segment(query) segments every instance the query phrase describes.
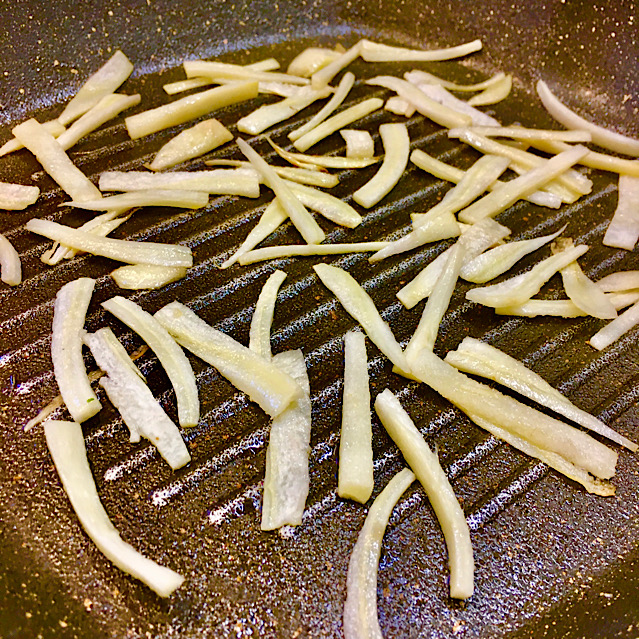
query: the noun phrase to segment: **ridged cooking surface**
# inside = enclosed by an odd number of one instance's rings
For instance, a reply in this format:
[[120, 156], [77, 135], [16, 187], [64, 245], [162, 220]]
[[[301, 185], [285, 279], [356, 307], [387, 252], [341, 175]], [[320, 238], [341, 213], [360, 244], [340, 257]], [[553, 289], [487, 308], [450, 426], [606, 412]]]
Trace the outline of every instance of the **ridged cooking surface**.
[[[58, 207], [67, 198], [23, 151], [6, 160], [16, 182], [33, 174], [44, 195], [31, 209], [4, 217], [1, 228], [21, 252], [25, 281], [19, 288], [0, 290], [0, 388], [3, 414], [2, 533], [11, 543], [6, 566], [35, 565], [34, 585], [7, 582], [7, 601], [20, 596], [18, 636], [27, 636], [31, 617], [63, 636], [340, 637], [348, 558], [368, 509], [335, 496], [342, 386], [343, 334], [356, 324], [313, 274], [312, 265], [321, 261], [346, 268], [368, 291], [399, 341], [406, 343], [417, 325], [424, 303], [407, 312], [395, 297], [397, 290], [451, 243], [447, 240], [371, 265], [364, 254], [321, 258], [290, 258], [221, 270], [217, 268], [242, 242], [272, 196], [264, 187], [258, 200], [213, 196], [208, 208], [185, 212], [156, 208], [137, 211], [112, 237], [186, 244], [193, 249], [195, 264], [184, 279], [155, 292], [121, 292], [107, 275], [116, 264], [103, 258], [80, 257], [51, 269], [38, 259], [50, 243], [24, 230], [24, 222], [35, 216], [78, 225], [87, 214]], [[104, 506], [125, 539], [150, 557], [186, 575], [186, 583], [167, 601], [159, 601], [148, 589], [111, 566], [86, 538], [69, 506], [47, 452], [41, 426], [23, 434], [22, 425], [58, 393], [49, 357], [53, 300], [61, 285], [81, 275], [98, 278], [86, 328], [112, 327], [131, 353], [143, 342], [100, 308], [101, 301], [123, 293], [152, 313], [173, 299], [185, 303], [211, 324], [246, 344], [251, 316], [262, 285], [276, 267], [288, 273], [275, 309], [273, 352], [302, 348], [312, 389], [313, 414], [310, 493], [302, 526], [266, 533], [259, 530], [261, 488], [270, 423], [260, 409], [204, 363], [192, 357], [203, 406], [199, 425], [184, 432], [193, 462], [173, 473], [148, 443], [129, 445], [122, 420], [107, 400], [101, 413], [83, 425], [89, 457]], [[391, 363], [368, 341], [372, 396], [388, 387], [397, 393], [431, 446], [436, 446], [468, 519], [476, 555], [476, 592], [466, 605], [448, 599], [446, 550], [439, 527], [420, 487], [411, 487], [394, 513], [383, 546], [378, 588], [380, 621], [386, 637], [451, 637], [560, 636], [535, 623], [549, 609], [563, 610], [586, 595], [604, 607], [614, 602], [615, 592], [591, 593], [592, 581], [620, 573], [634, 560], [639, 533], [637, 457], [620, 450], [615, 498], [600, 498], [486, 434], [429, 389], [391, 374]], [[635, 331], [599, 354], [585, 342], [603, 323], [597, 319], [508, 318], [464, 300], [469, 284], [460, 282], [441, 327], [435, 351], [442, 356], [467, 335], [484, 339], [523, 361], [585, 409], [633, 439], [639, 437], [636, 416], [639, 347]], [[587, 171], [594, 184], [592, 193], [555, 211], [520, 202], [498, 218], [513, 230], [511, 240], [551, 233], [568, 223], [567, 235], [592, 247], [579, 262], [595, 280], [618, 269], [638, 267], [634, 253], [602, 247], [601, 239], [617, 202], [616, 180], [609, 174]], [[411, 212], [423, 212], [438, 202], [450, 186], [411, 166], [391, 194], [364, 215], [363, 224], [352, 231], [321, 221], [329, 243], [398, 238], [409, 229]], [[139, 169], [178, 128], [131, 142], [121, 120], [88, 137], [70, 155], [93, 180], [105, 169]], [[479, 154], [450, 139], [437, 126], [416, 115], [407, 121], [412, 145], [465, 169]], [[552, 126], [533, 97], [518, 88], [506, 103], [486, 109], [504, 123]], [[376, 494], [405, 463], [376, 419], [373, 426]], [[176, 418], [175, 397], [157, 360], [150, 351], [138, 361], [152, 390], [172, 418]], [[141, 110], [165, 102], [160, 85], [179, 77], [178, 69], [129, 81], [126, 90], [142, 92]], [[346, 199], [378, 170], [339, 171], [340, 184], [329, 192]], [[355, 125], [372, 132], [379, 152], [378, 125], [401, 118], [377, 111]], [[399, 74], [413, 65], [359, 65], [353, 66], [359, 78], [383, 72]], [[316, 106], [268, 132], [278, 142], [320, 107]], [[464, 66], [445, 62], [437, 71], [463, 81], [472, 75], [472, 60]], [[359, 83], [349, 97], [346, 105], [389, 92]], [[233, 123], [252, 108], [241, 104], [215, 114], [236, 133]], [[296, 230], [286, 223], [266, 243], [300, 243]], [[343, 152], [340, 136], [335, 135], [309, 152]], [[244, 139], [271, 161], [275, 158], [263, 135]], [[510, 274], [525, 270], [549, 253], [547, 247], [523, 259]], [[242, 158], [233, 143], [211, 153], [207, 158]], [[557, 276], [544, 291], [549, 298], [564, 296]], [[18, 593], [34, 588], [33, 607]]]

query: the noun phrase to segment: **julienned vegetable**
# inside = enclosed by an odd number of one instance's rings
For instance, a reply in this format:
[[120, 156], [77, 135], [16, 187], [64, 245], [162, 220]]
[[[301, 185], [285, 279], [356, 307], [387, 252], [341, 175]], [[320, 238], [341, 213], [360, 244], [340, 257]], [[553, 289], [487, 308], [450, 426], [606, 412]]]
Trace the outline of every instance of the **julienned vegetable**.
[[249, 333], [249, 349], [268, 360], [272, 358], [271, 343], [271, 327], [273, 319], [276, 300], [280, 288], [286, 277], [286, 273], [282, 271], [278, 270], [270, 275], [267, 281], [262, 288], [252, 317]]
[[603, 238], [604, 245], [632, 250], [635, 246], [639, 237], [639, 177], [620, 175], [618, 185], [618, 201], [616, 210]]
[[602, 350], [618, 339], [624, 334], [639, 324], [639, 301], [591, 337], [589, 341], [590, 345], [597, 350]]
[[125, 289], [157, 289], [183, 278], [187, 271], [187, 267], [177, 267], [137, 264], [120, 267], [111, 272], [111, 276], [119, 287]]
[[38, 198], [41, 190], [35, 186], [30, 186], [4, 182], [0, 182], [0, 209], [5, 210], [22, 210], [35, 203]]
[[15, 286], [21, 283], [22, 277], [21, 261], [18, 253], [12, 244], [4, 235], [0, 234], [0, 279], [5, 283], [11, 286]]

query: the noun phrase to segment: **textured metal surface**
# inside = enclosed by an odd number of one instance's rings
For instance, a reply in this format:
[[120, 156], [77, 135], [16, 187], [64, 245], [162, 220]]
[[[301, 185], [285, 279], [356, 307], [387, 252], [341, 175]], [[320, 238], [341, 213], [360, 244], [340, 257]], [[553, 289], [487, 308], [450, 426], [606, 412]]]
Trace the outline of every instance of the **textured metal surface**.
[[[33, 175], [45, 196], [28, 211], [4, 215], [0, 225], [23, 256], [25, 284], [0, 290], [0, 388], [2, 469], [0, 473], [0, 636], [5, 637], [294, 637], [339, 637], [348, 558], [366, 509], [335, 497], [342, 361], [341, 335], [355, 324], [313, 275], [313, 259], [289, 259], [220, 271], [216, 266], [243, 240], [269, 199], [214, 198], [205, 210], [188, 213], [153, 208], [139, 212], [113, 236], [185, 243], [193, 248], [196, 265], [183, 280], [156, 292], [129, 295], [151, 312], [174, 299], [187, 303], [204, 319], [246, 343], [251, 314], [262, 284], [276, 266], [289, 273], [276, 307], [273, 350], [304, 349], [313, 396], [311, 491], [303, 526], [273, 534], [259, 531], [259, 506], [268, 428], [267, 418], [214, 371], [194, 359], [203, 407], [200, 425], [185, 433], [194, 461], [173, 474], [148, 445], [130, 446], [122, 423], [110, 404], [84, 426], [90, 460], [104, 505], [125, 538], [149, 556], [187, 575], [186, 584], [167, 602], [113, 568], [87, 540], [61, 491], [39, 427], [24, 435], [21, 425], [57, 393], [48, 353], [54, 294], [64, 282], [83, 275], [99, 278], [86, 328], [111, 325], [131, 352], [141, 342], [100, 309], [99, 302], [120, 292], [107, 276], [114, 263], [86, 256], [52, 269], [38, 259], [46, 244], [21, 227], [33, 215], [78, 224], [85, 215], [57, 207], [65, 198], [26, 152], [2, 159], [0, 179], [22, 181]], [[125, 88], [143, 93], [141, 109], [166, 101], [160, 85], [181, 75], [175, 67], [183, 57], [227, 54], [229, 60], [248, 61], [273, 53], [285, 62], [306, 43], [340, 41], [347, 46], [364, 33], [400, 43], [444, 46], [482, 35], [487, 51], [464, 62], [426, 66], [460, 80], [499, 68], [516, 74], [515, 96], [493, 110], [499, 120], [543, 127], [551, 124], [530, 93], [534, 77], [564, 84], [567, 101], [618, 130], [637, 133], [636, 29], [630, 2], [602, 9], [573, 3], [521, 6], [499, 3], [470, 9], [464, 2], [414, 6], [391, 3], [244, 5], [128, 2], [125, 6], [92, 3], [77, 9], [60, 5], [47, 16], [26, 5], [3, 5], [2, 36], [11, 55], [4, 62], [3, 119], [10, 123], [29, 113], [54, 114], [56, 104], [108, 55], [107, 47], [125, 49], [139, 69]], [[639, 617], [636, 604], [639, 483], [635, 456], [621, 451], [614, 498], [600, 499], [483, 433], [431, 391], [391, 375], [389, 362], [369, 343], [372, 395], [388, 386], [395, 390], [431, 444], [436, 445], [469, 520], [476, 553], [476, 593], [465, 606], [447, 598], [446, 548], [423, 493], [414, 486], [397, 508], [384, 543], [378, 589], [381, 625], [387, 637], [635, 637]], [[442, 355], [468, 334], [485, 338], [527, 363], [580, 405], [629, 436], [637, 438], [638, 345], [635, 332], [600, 354], [584, 342], [602, 323], [594, 319], [507, 319], [463, 300], [467, 285], [459, 285], [440, 333], [436, 351]], [[580, 262], [593, 277], [638, 265], [635, 253], [603, 248], [600, 241], [616, 202], [616, 182], [611, 175], [591, 171], [593, 193], [555, 212], [520, 203], [500, 217], [517, 239], [555, 230], [567, 222], [569, 235], [593, 246]], [[406, 312], [394, 297], [399, 287], [448, 244], [444, 242], [371, 266], [362, 255], [326, 259], [347, 268], [369, 291], [400, 340], [407, 340], [416, 325], [423, 305]], [[449, 187], [411, 167], [392, 194], [366, 214], [364, 223], [353, 231], [324, 224], [330, 241], [357, 241], [398, 236], [408, 228], [411, 212], [427, 210]], [[174, 131], [131, 143], [120, 120], [78, 145], [71, 157], [91, 177], [108, 168], [138, 168]], [[417, 116], [408, 122], [412, 144], [464, 168], [477, 156]], [[376, 494], [403, 462], [377, 421], [374, 425]], [[155, 394], [175, 418], [174, 395], [155, 357], [148, 353], [139, 362]], [[375, 171], [343, 172], [334, 193], [345, 198]], [[360, 124], [372, 132], [394, 116], [373, 113]], [[231, 126], [248, 107], [223, 109], [219, 119]], [[296, 232], [285, 225], [270, 242], [298, 242]], [[359, 85], [348, 100], [386, 93]], [[318, 153], [341, 148], [336, 136], [316, 147]], [[380, 69], [361, 63], [354, 67], [361, 78]], [[274, 130], [278, 141], [303, 118]], [[259, 136], [250, 143], [266, 156], [270, 149]], [[560, 280], [553, 279], [546, 295], [560, 295]], [[231, 147], [214, 152], [213, 157], [237, 156]], [[413, 65], [386, 65], [383, 70], [398, 73]], [[539, 259], [536, 253], [516, 267], [521, 271]]]

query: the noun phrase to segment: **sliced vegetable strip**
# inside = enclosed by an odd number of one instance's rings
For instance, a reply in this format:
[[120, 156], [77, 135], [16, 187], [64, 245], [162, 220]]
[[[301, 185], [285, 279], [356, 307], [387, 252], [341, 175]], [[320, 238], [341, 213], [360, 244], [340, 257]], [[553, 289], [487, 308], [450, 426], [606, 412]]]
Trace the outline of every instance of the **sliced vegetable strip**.
[[287, 186], [301, 202], [305, 206], [312, 210], [317, 212], [335, 223], [348, 228], [355, 228], [362, 222], [362, 218], [360, 214], [348, 204], [342, 200], [328, 193], [323, 192], [309, 186], [286, 181]]
[[440, 49], [428, 50], [413, 49], [391, 46], [378, 43], [363, 39], [361, 42], [361, 58], [368, 62], [387, 62], [410, 61], [443, 61], [465, 56], [478, 51], [482, 49], [482, 42], [478, 39], [469, 42], [458, 46]]
[[184, 61], [183, 66], [187, 77], [208, 77], [216, 79], [221, 78], [226, 78], [236, 81], [245, 81], [249, 80], [262, 81], [274, 81], [300, 85], [310, 84], [308, 79], [282, 73], [275, 73], [271, 71], [263, 71], [247, 66], [211, 61], [195, 60], [193, 61]]
[[603, 238], [603, 245], [631, 250], [635, 247], [639, 236], [639, 177], [620, 175], [618, 189], [618, 201], [616, 210]]
[[270, 259], [295, 256], [326, 255], [335, 255], [347, 253], [377, 251], [387, 246], [388, 242], [379, 241], [367, 242], [336, 244], [293, 245], [271, 246], [252, 250], [244, 253], [239, 258], [240, 265], [245, 265]]
[[61, 482], [75, 512], [88, 536], [109, 561], [126, 573], [131, 575], [145, 584], [161, 597], [169, 597], [185, 580], [181, 575], [148, 559], [123, 540], [109, 518], [101, 503], [87, 458], [85, 444], [81, 426], [74, 422], [48, 421], [44, 426], [46, 441]]
[[[544, 315], [569, 318], [576, 317], [583, 317], [587, 314], [570, 300], [531, 299], [521, 304], [517, 305], [500, 307], [495, 309], [495, 313], [501, 315], [514, 315], [528, 317], [535, 317]], [[639, 298], [639, 290], [622, 293], [611, 293], [607, 294], [607, 298], [617, 311], [635, 303]]]
[[35, 202], [39, 198], [40, 190], [38, 187], [4, 182], [0, 182], [0, 209], [7, 210], [23, 210]]
[[99, 380], [113, 404], [119, 411], [125, 423], [129, 429], [131, 442], [139, 442], [141, 437], [148, 439], [157, 449], [160, 454], [174, 470], [183, 466], [190, 462], [191, 458], [178, 428], [171, 420], [154, 397], [124, 349], [115, 337], [109, 328], [102, 328], [95, 333], [85, 335], [84, 340], [89, 347], [98, 365], [107, 375]]
[[567, 398], [549, 384], [539, 375], [514, 358], [493, 346], [470, 337], [465, 337], [455, 351], [449, 351], [444, 361], [461, 371], [491, 379], [562, 415], [568, 419], [617, 443], [633, 451], [638, 449], [637, 445], [621, 435], [587, 412], [578, 408]]
[[268, 360], [272, 358], [271, 345], [271, 328], [278, 291], [286, 277], [286, 273], [278, 269], [272, 273], [260, 292], [252, 318], [249, 333], [249, 349]]
[[321, 155], [321, 156], [290, 152], [275, 144], [271, 139], [267, 137], [267, 141], [282, 158], [294, 165], [309, 169], [318, 169], [318, 167], [342, 169], [351, 169], [364, 168], [379, 161], [381, 158], [369, 158], [361, 159], [336, 156]]
[[362, 158], [372, 158], [374, 155], [374, 142], [369, 132], [364, 130], [346, 129], [342, 129], [340, 133], [345, 141], [346, 145], [345, 157]]
[[111, 272], [111, 276], [114, 280], [119, 288], [136, 290], [141, 289], [158, 289], [168, 284], [183, 278], [188, 270], [184, 267], [175, 267], [151, 265], [139, 264], [131, 265], [123, 266]]
[[350, 557], [347, 578], [347, 594], [344, 608], [343, 623], [345, 639], [382, 639], [382, 634], [379, 625], [377, 609], [377, 575], [383, 536], [393, 509], [401, 497], [415, 479], [413, 472], [406, 468], [397, 473], [388, 483], [384, 489], [376, 498], [371, 506]]
[[22, 279], [21, 261], [18, 253], [12, 244], [4, 235], [0, 234], [0, 279], [7, 284], [13, 286], [20, 284]]
[[[42, 122], [42, 125], [46, 130], [49, 133], [55, 138], [65, 131], [65, 127], [56, 119]], [[0, 156], [2, 156], [24, 148], [23, 145], [17, 138], [13, 137], [0, 147]]]
[[340, 497], [364, 503], [370, 498], [374, 485], [370, 395], [365, 338], [364, 333], [349, 331], [344, 337], [344, 378], [339, 455], [338, 484], [337, 492]]
[[639, 301], [603, 328], [590, 338], [589, 342], [592, 347], [598, 350], [602, 350], [608, 346], [639, 324]]
[[[137, 190], [97, 199], [65, 202], [64, 205], [86, 210], [99, 211], [115, 211], [124, 212], [133, 208], [148, 206], [162, 206], [191, 209], [201, 208], [207, 205], [209, 200], [208, 193], [204, 191], [177, 189], [169, 189]], [[155, 178], [155, 174], [148, 174], [149, 178]]]
[[361, 40], [342, 54], [317, 71], [312, 74], [311, 79], [311, 86], [314, 88], [320, 88], [329, 84], [338, 73], [359, 57], [362, 45]]
[[468, 128], [469, 132], [482, 136], [489, 137], [504, 137], [521, 140], [530, 141], [553, 141], [576, 142], [591, 142], [591, 135], [588, 131], [572, 130], [567, 131], [559, 130], [549, 130], [525, 128], [520, 126], [473, 126]]
[[625, 291], [633, 289], [639, 289], [639, 270], [631, 270], [629, 271], [621, 271], [609, 274], [596, 282], [597, 286], [604, 292], [610, 292]]
[[314, 73], [327, 65], [341, 55], [338, 51], [320, 47], [308, 47], [298, 54], [295, 57], [289, 64], [287, 68], [287, 73], [303, 77], [311, 77]]
[[504, 100], [509, 95], [512, 88], [512, 75], [508, 74], [496, 82], [468, 100], [468, 104], [471, 106], [482, 106], [495, 104]]
[[237, 388], [245, 393], [273, 418], [286, 409], [292, 401], [301, 396], [302, 391], [293, 379], [279, 370], [276, 366], [242, 345], [231, 337], [213, 328], [180, 302], [172, 302], [158, 311], [155, 316], [158, 320], [180, 344], [214, 367]]
[[51, 355], [55, 377], [65, 404], [74, 421], [81, 423], [94, 415], [101, 409], [101, 405], [89, 382], [82, 354], [82, 344], [86, 314], [96, 281], [90, 278], [78, 278], [62, 286], [56, 296], [52, 330]]
[[294, 380], [302, 390], [302, 394], [281, 413], [273, 419], [267, 448], [261, 523], [261, 530], [272, 530], [285, 525], [298, 525], [302, 523], [302, 517], [309, 488], [309, 475], [308, 462], [310, 450], [311, 418], [310, 388], [303, 354], [301, 350], [282, 352], [274, 356], [272, 360], [273, 364]]
[[136, 303], [119, 295], [102, 302], [102, 306], [139, 335], [154, 352], [167, 374], [175, 391], [178, 409], [178, 420], [181, 426], [185, 427], [198, 425], [199, 417], [199, 404], [198, 391], [194, 374], [188, 359], [180, 347], [161, 324], [149, 313], [144, 310]]
[[405, 79], [414, 84], [438, 84], [449, 90], [460, 92], [472, 92], [481, 91], [488, 88], [493, 85], [500, 82], [506, 75], [502, 72], [497, 73], [487, 80], [472, 84], [460, 84], [446, 80], [437, 76], [431, 74], [422, 70], [412, 70], [404, 75]]
[[444, 534], [449, 555], [450, 575], [450, 596], [459, 599], [467, 599], [472, 596], [474, 588], [474, 560], [469, 528], [463, 511], [443, 470], [436, 455], [430, 448], [397, 398], [390, 390], [386, 389], [375, 399], [375, 409], [383, 425], [396, 444], [423, 487], [433, 508]]

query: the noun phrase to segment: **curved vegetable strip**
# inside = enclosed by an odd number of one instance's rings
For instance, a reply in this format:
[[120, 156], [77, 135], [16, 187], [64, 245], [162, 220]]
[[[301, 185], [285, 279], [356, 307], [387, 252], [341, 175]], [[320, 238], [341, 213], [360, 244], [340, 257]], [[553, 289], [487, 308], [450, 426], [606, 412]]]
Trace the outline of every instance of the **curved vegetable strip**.
[[233, 134], [215, 118], [210, 118], [183, 131], [163, 145], [157, 153], [148, 168], [154, 171], [165, 169], [188, 160], [201, 156], [233, 139]]
[[414, 84], [438, 84], [449, 90], [461, 92], [470, 92], [481, 91], [488, 88], [493, 85], [500, 82], [506, 75], [502, 72], [497, 73], [487, 80], [473, 84], [458, 84], [438, 77], [422, 70], [413, 70], [404, 74], [406, 80]]
[[470, 106], [482, 106], [495, 104], [503, 100], [509, 95], [512, 88], [512, 75], [506, 75], [499, 81], [488, 87], [478, 95], [474, 96], [467, 101]]
[[517, 392], [579, 424], [633, 451], [639, 447], [587, 412], [578, 408], [567, 398], [549, 384], [539, 375], [514, 358], [493, 346], [470, 337], [465, 337], [455, 351], [449, 351], [444, 361], [461, 371], [491, 379]]
[[537, 91], [542, 103], [551, 116], [567, 128], [585, 130], [591, 133], [593, 143], [616, 152], [634, 156], [639, 155], [639, 140], [634, 139], [605, 129], [586, 120], [575, 113], [559, 101], [544, 81], [539, 80], [537, 84]]
[[362, 218], [360, 214], [348, 204], [342, 200], [330, 194], [305, 185], [286, 181], [287, 185], [294, 194], [302, 203], [305, 206], [337, 224], [350, 228], [355, 228], [362, 222]]
[[479, 417], [504, 429], [540, 448], [562, 456], [565, 460], [602, 479], [610, 479], [614, 474], [618, 454], [585, 433], [526, 405], [488, 386], [471, 379], [425, 349], [412, 363], [411, 371], [414, 375], [463, 411], [472, 419]]
[[563, 173], [566, 169], [578, 162], [588, 151], [583, 146], [577, 146], [573, 150], [564, 152], [544, 162], [536, 168], [504, 184], [462, 211], [459, 216], [460, 221], [468, 223], [474, 223], [485, 217], [494, 217], [505, 210], [518, 200], [526, 196]]
[[[65, 131], [65, 128], [57, 119], [53, 120], [45, 121], [42, 125], [46, 130], [49, 133], [55, 138]], [[2, 156], [24, 148], [21, 142], [14, 137], [6, 142], [0, 149], [0, 156]]]
[[388, 245], [382, 241], [374, 242], [345, 243], [341, 244], [297, 245], [293, 245], [271, 246], [252, 250], [242, 254], [239, 258], [240, 265], [245, 265], [269, 259], [275, 259], [284, 257], [299, 256], [322, 255], [334, 255], [348, 253], [377, 251]]
[[378, 162], [381, 158], [377, 157], [368, 159], [360, 159], [337, 156], [319, 155], [321, 156], [296, 153], [287, 151], [273, 142], [268, 136], [266, 139], [275, 151], [284, 159], [294, 165], [309, 169], [317, 169], [321, 167], [325, 168], [350, 169], [364, 168]]
[[278, 291], [286, 277], [286, 273], [278, 269], [272, 273], [267, 281], [262, 288], [252, 317], [249, 334], [249, 349], [266, 359], [271, 359], [272, 355], [271, 348], [271, 328]]
[[188, 270], [184, 267], [173, 267], [149, 265], [127, 265], [114, 270], [110, 274], [119, 288], [136, 290], [143, 289], [157, 289], [183, 278]]
[[9, 285], [14, 286], [20, 284], [22, 278], [21, 265], [19, 254], [8, 239], [4, 235], [0, 234], [0, 277], [3, 282]]
[[494, 307], [509, 306], [521, 304], [529, 299], [538, 292], [545, 283], [559, 270], [585, 253], [589, 249], [585, 244], [564, 250], [560, 253], [553, 255], [540, 262], [528, 271], [513, 277], [500, 283], [473, 289], [466, 294], [467, 299], [488, 306]]
[[199, 404], [198, 391], [194, 374], [190, 364], [184, 352], [161, 324], [151, 315], [134, 302], [120, 296], [116, 296], [103, 302], [102, 306], [139, 335], [153, 351], [162, 365], [174, 388], [178, 407], [178, 419], [181, 426], [185, 427], [198, 425], [199, 417]]
[[634, 270], [630, 271], [621, 271], [610, 274], [604, 277], [600, 280], [596, 282], [597, 286], [604, 292], [612, 292], [625, 291], [639, 288], [639, 270]]
[[252, 80], [270, 82], [268, 81], [280, 82], [299, 85], [306, 85], [310, 83], [308, 79], [282, 73], [276, 73], [269, 71], [264, 71], [253, 68], [249, 65], [246, 66], [215, 61], [192, 60], [183, 62], [183, 67], [188, 78], [195, 77], [208, 77], [218, 79], [229, 79], [235, 82]]
[[301, 396], [301, 389], [290, 376], [283, 373], [275, 366], [227, 335], [210, 326], [184, 305], [178, 302], [172, 302], [158, 311], [154, 316], [181, 345], [214, 367], [235, 386], [255, 401], [270, 417], [275, 417], [287, 408], [291, 402]]
[[161, 597], [168, 597], [183, 583], [184, 577], [169, 569], [164, 567], [145, 557], [122, 539], [110, 520], [100, 501], [86, 454], [86, 449], [81, 426], [73, 422], [49, 421], [44, 426], [46, 441], [64, 489], [81, 524], [89, 537], [110, 562], [126, 573], [131, 575], [145, 584]]
[[353, 194], [353, 200], [365, 208], [370, 208], [376, 204], [392, 190], [399, 180], [404, 172], [408, 162], [410, 142], [406, 125], [402, 123], [394, 123], [390, 124], [382, 124], [379, 129], [385, 153], [383, 162], [377, 173], [365, 184]]
[[370, 498], [374, 485], [370, 395], [365, 338], [364, 333], [349, 331], [344, 337], [344, 379], [342, 413], [339, 453], [338, 486], [337, 491], [340, 497], [364, 503]]
[[455, 110], [443, 105], [429, 97], [421, 90], [409, 82], [393, 76], [378, 76], [366, 81], [366, 84], [377, 86], [382, 86], [395, 92], [414, 106], [418, 112], [440, 125], [448, 128], [469, 126], [472, 121], [470, 116], [462, 114]]
[[67, 105], [58, 119], [61, 124], [65, 126], [85, 113], [96, 104], [105, 96], [117, 90], [120, 86], [130, 75], [134, 67], [125, 54], [118, 50], [104, 65], [87, 80]]
[[507, 271], [526, 255], [535, 251], [556, 238], [565, 230], [565, 226], [553, 234], [532, 239], [509, 242], [489, 250], [464, 264], [461, 271], [461, 278], [474, 283], [484, 283]]
[[185, 123], [196, 118], [206, 115], [213, 110], [257, 97], [258, 93], [258, 82], [243, 82], [213, 88], [193, 95], [187, 96], [170, 103], [129, 117], [125, 119], [125, 124], [131, 138], [138, 139], [170, 127]]
[[[86, 210], [101, 211], [116, 211], [123, 212], [133, 208], [145, 206], [164, 206], [182, 208], [201, 208], [207, 205], [209, 200], [208, 193], [203, 191], [176, 189], [156, 189], [152, 190], [143, 190], [131, 191], [98, 199], [86, 201], [76, 201], [64, 202], [65, 205]], [[148, 174], [150, 178], [157, 177], [153, 174]]]
[[267, 186], [272, 189], [284, 210], [308, 244], [317, 244], [325, 239], [325, 234], [304, 206], [292, 192], [286, 182], [279, 177], [276, 173], [257, 152], [248, 145], [244, 140], [237, 138], [237, 143], [240, 149], [260, 175]]
[[377, 574], [383, 536], [393, 509], [403, 494], [416, 478], [413, 472], [406, 468], [397, 473], [388, 483], [384, 489], [376, 498], [371, 506], [350, 557], [347, 578], [347, 594], [344, 610], [343, 622], [345, 639], [382, 639], [377, 612]]
[[0, 209], [5, 210], [23, 210], [37, 201], [41, 190], [35, 186], [29, 186], [12, 183], [0, 182]]
[[149, 440], [157, 449], [160, 454], [174, 470], [183, 466], [190, 462], [191, 458], [178, 428], [167, 415], [139, 375], [127, 353], [109, 329], [103, 328], [92, 334], [85, 335], [84, 341], [89, 347], [98, 365], [107, 375], [101, 378], [100, 382], [114, 406], [120, 411], [123, 420], [129, 429], [131, 442], [138, 442], [142, 436]]
[[533, 142], [538, 141], [550, 141], [587, 142], [591, 142], [591, 134], [585, 131], [573, 130], [566, 131], [560, 130], [547, 130], [530, 128], [526, 128], [519, 126], [473, 126], [468, 128], [469, 132], [486, 137], [502, 137]]
[[[465, 172], [436, 159], [419, 149], [414, 149], [410, 156], [410, 161], [420, 168], [430, 173], [436, 177], [456, 184], [460, 182], [463, 177]], [[558, 196], [544, 191], [534, 191], [534, 192], [522, 198], [535, 204], [552, 208], [557, 208], [561, 205], [562, 201]], [[488, 188], [492, 191], [502, 187], [505, 183], [498, 180]]]
[[30, 231], [74, 249], [132, 264], [152, 264], [166, 266], [177, 266], [190, 267], [194, 264], [190, 247], [152, 242], [141, 242], [99, 237], [89, 232], [81, 231], [48, 220], [38, 219], [30, 219], [24, 227]]
[[474, 588], [474, 561], [469, 529], [462, 509], [440, 464], [436, 453], [432, 451], [397, 398], [390, 390], [386, 389], [375, 399], [375, 409], [384, 427], [397, 445], [426, 492], [444, 534], [449, 555], [450, 574], [450, 596], [459, 599], [467, 599], [472, 596]]
[[477, 39], [458, 46], [440, 49], [428, 50], [413, 49], [391, 46], [378, 43], [364, 39], [360, 41], [361, 47], [361, 58], [368, 62], [387, 62], [410, 61], [443, 61], [465, 56], [483, 49], [481, 40]]
[[309, 488], [309, 476], [308, 461], [310, 449], [311, 417], [310, 387], [304, 357], [301, 349], [277, 354], [272, 359], [273, 364], [294, 380], [302, 390], [302, 394], [281, 413], [273, 419], [266, 454], [266, 460], [261, 525], [261, 530], [272, 530], [285, 525], [298, 525], [302, 523], [302, 517]]
[[602, 350], [618, 339], [624, 334], [639, 324], [639, 301], [603, 328], [590, 338], [589, 342], [592, 347], [598, 350]]
[[290, 132], [288, 135], [289, 140], [295, 141], [313, 129], [328, 118], [343, 102], [352, 88], [356, 77], [348, 71], [343, 77], [338, 86], [334, 94], [324, 107], [307, 122], [302, 126]]
[[[603, 319], [612, 319], [618, 316], [616, 310], [603, 291], [591, 280], [585, 275], [577, 262], [574, 261], [560, 269], [564, 287], [567, 295], [575, 304], [589, 315]], [[551, 248], [555, 254], [573, 246], [572, 239], [565, 239], [554, 242]]]
[[337, 74], [359, 57], [362, 44], [360, 41], [322, 68], [312, 74], [311, 79], [311, 86], [316, 89], [325, 86], [330, 83]]
[[55, 377], [63, 399], [74, 421], [81, 423], [94, 415], [101, 409], [101, 405], [90, 384], [82, 355], [82, 343], [84, 332], [84, 322], [95, 284], [95, 280], [88, 278], [79, 278], [64, 285], [56, 295], [52, 330], [51, 353]]
[[346, 144], [346, 157], [361, 158], [372, 158], [374, 155], [374, 142], [369, 132], [365, 130], [343, 129], [340, 132]]
[[618, 203], [612, 219], [603, 238], [603, 244], [607, 246], [616, 247], [632, 250], [635, 246], [639, 237], [639, 177], [620, 175], [618, 185]]
[[163, 86], [164, 91], [169, 95], [173, 95], [191, 90], [192, 89], [199, 88], [210, 85], [215, 83], [211, 78], [201, 77], [194, 77], [187, 79], [165, 84]]
[[[528, 317], [535, 317], [544, 315], [569, 318], [582, 317], [586, 315], [584, 311], [576, 306], [571, 300], [555, 300], [531, 299], [519, 305], [500, 307], [495, 309], [495, 313], [501, 315], [514, 315]], [[639, 298], [639, 289], [633, 292], [621, 293], [613, 293], [607, 294], [607, 298], [612, 304], [617, 311], [635, 303]]]
[[308, 47], [298, 54], [289, 64], [287, 68], [287, 73], [301, 77], [311, 77], [317, 71], [326, 66], [331, 62], [340, 57], [341, 54], [337, 51], [320, 47]]
[[409, 118], [413, 116], [416, 110], [412, 104], [398, 95], [387, 98], [384, 109], [392, 113]]
[[470, 117], [472, 125], [481, 126], [500, 126], [500, 122], [494, 118], [473, 107], [469, 103], [457, 98], [447, 91], [443, 86], [436, 84], [419, 84], [418, 88], [431, 99], [444, 106], [452, 110]]
[[81, 170], [75, 166], [64, 150], [53, 136], [40, 124], [35, 119], [31, 119], [13, 128], [13, 134], [36, 158], [43, 168], [65, 192], [75, 200], [80, 201], [92, 200], [101, 197], [99, 190], [95, 187]]
[[383, 100], [376, 98], [369, 98], [344, 110], [329, 118], [293, 142], [293, 146], [299, 151], [304, 152], [309, 148], [335, 132], [341, 129], [379, 109], [383, 106]]
[[313, 268], [322, 282], [338, 299], [347, 312], [360, 324], [370, 339], [391, 361], [397, 368], [405, 372], [409, 371], [408, 364], [401, 348], [395, 339], [389, 326], [381, 317], [375, 306], [374, 302], [366, 292], [349, 273], [339, 268], [325, 264], [316, 264]]

